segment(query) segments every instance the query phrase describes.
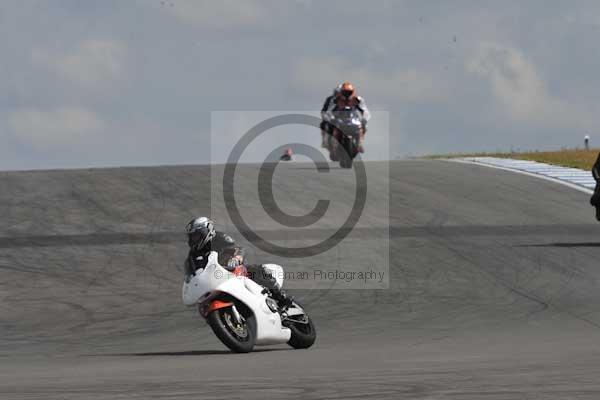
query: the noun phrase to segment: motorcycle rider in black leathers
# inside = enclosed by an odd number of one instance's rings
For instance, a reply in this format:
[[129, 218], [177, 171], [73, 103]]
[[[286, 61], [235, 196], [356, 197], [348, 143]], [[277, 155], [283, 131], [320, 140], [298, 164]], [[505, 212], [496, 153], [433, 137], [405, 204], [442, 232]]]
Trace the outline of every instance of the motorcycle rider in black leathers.
[[323, 122], [321, 124], [323, 139], [322, 146], [329, 149], [330, 153], [330, 159], [335, 160], [331, 156], [335, 151], [336, 141], [331, 139], [334, 132], [334, 128], [332, 121], [336, 112], [342, 110], [346, 107], [356, 109], [360, 112], [362, 121], [362, 128], [360, 136], [359, 148], [359, 152], [364, 153], [364, 139], [367, 128], [367, 123], [371, 116], [370, 112], [367, 107], [364, 99], [360, 96], [358, 96], [354, 87], [350, 82], [346, 81], [334, 89], [334, 95], [328, 97], [323, 107], [321, 114]]
[[595, 190], [590, 200], [590, 204], [596, 208], [596, 219], [600, 222], [600, 153], [599, 153], [596, 161], [592, 168], [592, 174], [596, 182]]
[[265, 269], [262, 264], [244, 264], [244, 254], [243, 249], [235, 243], [234, 239], [226, 233], [215, 230], [213, 221], [206, 217], [198, 217], [191, 220], [186, 227], [186, 233], [188, 237], [189, 252], [185, 262], [185, 269], [186, 275], [193, 275], [197, 269], [205, 267], [208, 260], [208, 256], [211, 251], [217, 252], [219, 264], [230, 271], [243, 264], [247, 271], [249, 278], [268, 289], [274, 299], [282, 309], [289, 307], [292, 303], [293, 299], [285, 294], [269, 270]]

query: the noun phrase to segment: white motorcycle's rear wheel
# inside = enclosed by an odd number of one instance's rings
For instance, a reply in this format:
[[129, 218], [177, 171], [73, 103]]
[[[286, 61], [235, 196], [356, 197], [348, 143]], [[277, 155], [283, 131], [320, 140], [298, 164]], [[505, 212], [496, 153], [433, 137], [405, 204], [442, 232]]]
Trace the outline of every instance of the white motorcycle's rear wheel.
[[255, 344], [256, 336], [256, 322], [255, 317], [251, 313], [243, 312], [241, 307], [238, 307], [242, 318], [242, 324], [236, 322], [232, 307], [224, 307], [211, 312], [207, 317], [208, 322], [216, 336], [232, 351], [238, 353], [246, 353], [252, 351]]

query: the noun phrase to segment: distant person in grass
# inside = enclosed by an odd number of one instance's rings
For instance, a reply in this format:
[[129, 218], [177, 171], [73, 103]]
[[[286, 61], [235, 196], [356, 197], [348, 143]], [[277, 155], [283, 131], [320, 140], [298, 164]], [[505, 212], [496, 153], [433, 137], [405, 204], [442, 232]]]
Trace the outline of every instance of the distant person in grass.
[[590, 137], [587, 133], [584, 138], [584, 140], [585, 150], [589, 150], [589, 145]]
[[594, 178], [596, 182], [596, 186], [593, 194], [590, 200], [591, 205], [596, 208], [596, 219], [600, 222], [600, 152], [592, 168], [592, 173]]

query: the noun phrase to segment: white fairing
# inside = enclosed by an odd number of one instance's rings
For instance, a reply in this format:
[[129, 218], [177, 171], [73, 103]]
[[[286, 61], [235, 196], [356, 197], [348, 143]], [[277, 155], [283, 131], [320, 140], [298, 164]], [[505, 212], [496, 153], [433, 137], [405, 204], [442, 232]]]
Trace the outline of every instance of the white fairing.
[[[257, 329], [256, 345], [260, 345], [284, 343], [290, 339], [291, 331], [287, 328], [282, 326], [280, 314], [272, 311], [266, 304], [267, 294], [262, 294], [263, 288], [249, 278], [234, 275], [219, 265], [217, 252], [211, 252], [206, 267], [202, 270], [198, 270], [194, 276], [186, 277], [182, 290], [182, 300], [185, 305], [190, 306], [200, 303], [212, 298], [215, 293], [227, 293], [246, 305], [255, 314]], [[276, 281], [281, 285], [283, 280], [283, 270], [280, 266], [273, 264], [267, 264], [278, 268], [280, 272], [277, 276], [281, 277]]]
[[284, 276], [283, 268], [279, 265], [275, 264], [263, 264], [263, 267], [273, 275], [279, 288], [282, 288], [283, 284]]

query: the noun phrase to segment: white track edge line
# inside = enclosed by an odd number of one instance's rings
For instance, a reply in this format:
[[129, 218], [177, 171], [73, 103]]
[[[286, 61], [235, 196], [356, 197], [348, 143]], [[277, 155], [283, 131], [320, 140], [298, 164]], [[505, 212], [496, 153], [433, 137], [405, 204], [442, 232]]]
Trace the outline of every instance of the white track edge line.
[[491, 168], [503, 170], [516, 173], [538, 178], [563, 185], [587, 194], [593, 194], [594, 191], [579, 185], [563, 180], [540, 174], [502, 166], [498, 166], [475, 161], [466, 160], [462, 159], [439, 159], [442, 161], [454, 162], [468, 164], [473, 165], [477, 165]]

